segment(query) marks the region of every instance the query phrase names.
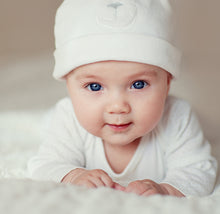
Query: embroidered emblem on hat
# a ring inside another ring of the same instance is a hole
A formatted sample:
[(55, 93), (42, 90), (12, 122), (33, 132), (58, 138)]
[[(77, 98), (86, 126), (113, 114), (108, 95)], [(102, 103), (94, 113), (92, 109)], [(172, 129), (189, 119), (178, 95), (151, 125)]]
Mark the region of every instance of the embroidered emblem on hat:
[(117, 27), (115, 28), (125, 27), (131, 24), (135, 18), (137, 13), (137, 8), (134, 2), (135, 1), (127, 0), (109, 0), (103, 1), (104, 0), (100, 1), (100, 5), (97, 17), (97, 20), (99, 24), (110, 27)]
[(116, 9), (116, 11), (118, 7), (124, 5), (119, 2), (114, 2), (116, 3), (111, 3), (107, 5), (107, 7), (111, 7)]

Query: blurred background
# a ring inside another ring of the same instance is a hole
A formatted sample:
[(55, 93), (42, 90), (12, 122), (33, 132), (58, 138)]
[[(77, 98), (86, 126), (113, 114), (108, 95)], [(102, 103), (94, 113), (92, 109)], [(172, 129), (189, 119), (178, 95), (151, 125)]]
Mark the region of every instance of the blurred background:
[[(21, 0), (17, 1), (13, 0), (0, 0), (0, 112), (17, 111), (23, 111), (33, 109), (47, 109), (54, 105), (56, 101), (66, 95), (66, 88), (64, 83), (55, 81), (52, 77), (54, 62), (53, 56), (54, 44), (53, 28), (56, 9), (61, 4), (62, 0)], [(174, 1), (174, 7), (177, 15), (178, 41), (178, 45), (183, 51), (182, 73), (179, 79), (173, 82), (172, 86), (171, 93), (189, 101), (199, 117), (202, 127), (207, 138), (213, 143), (219, 143), (220, 139), (220, 59), (220, 26), (219, 22), (220, 18), (220, 0), (186, 0), (182, 1), (178, 0)]]

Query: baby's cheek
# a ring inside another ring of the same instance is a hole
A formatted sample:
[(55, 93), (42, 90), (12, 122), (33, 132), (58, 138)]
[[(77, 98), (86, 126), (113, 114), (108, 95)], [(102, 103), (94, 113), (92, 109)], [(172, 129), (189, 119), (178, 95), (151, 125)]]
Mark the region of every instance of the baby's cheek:
[(163, 112), (163, 111), (160, 107), (159, 109), (155, 108), (153, 111), (149, 111), (145, 110), (145, 111), (140, 118), (140, 122), (139, 124), (141, 128), (143, 133), (145, 134), (153, 130), (159, 122)]
[(90, 133), (96, 136), (99, 136), (100, 131), (102, 126), (100, 125), (102, 125), (100, 121), (95, 117), (92, 116), (95, 114), (87, 114), (85, 113), (84, 115), (78, 118), (78, 120), (81, 126), (85, 129)]

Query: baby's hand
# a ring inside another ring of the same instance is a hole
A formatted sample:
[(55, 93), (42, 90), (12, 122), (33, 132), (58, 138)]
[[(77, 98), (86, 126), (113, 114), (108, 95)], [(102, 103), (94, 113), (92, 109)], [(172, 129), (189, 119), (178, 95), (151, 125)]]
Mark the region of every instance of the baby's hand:
[(139, 195), (148, 196), (156, 194), (167, 195), (172, 195), (174, 196), (183, 197), (184, 195), (176, 189), (170, 185), (168, 184), (159, 184), (151, 180), (145, 179), (147, 180), (140, 180), (131, 182), (125, 189), (124, 191), (126, 192), (130, 192), (135, 193)]
[(78, 168), (71, 171), (63, 178), (61, 182), (66, 183), (70, 183), (75, 185), (84, 186), (88, 188), (95, 188), (103, 186), (113, 188), (116, 184), (112, 180), (107, 173), (102, 170), (98, 169), (93, 170), (89, 170)]

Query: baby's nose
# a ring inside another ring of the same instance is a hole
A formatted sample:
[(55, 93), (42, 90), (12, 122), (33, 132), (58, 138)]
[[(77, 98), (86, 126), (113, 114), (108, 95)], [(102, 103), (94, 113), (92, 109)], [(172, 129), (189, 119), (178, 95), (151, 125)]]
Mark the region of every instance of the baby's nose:
[(106, 111), (111, 114), (126, 114), (130, 112), (131, 111), (131, 107), (128, 101), (122, 98), (123, 97), (118, 97), (117, 99), (113, 99), (109, 100), (109, 101), (106, 107)]

